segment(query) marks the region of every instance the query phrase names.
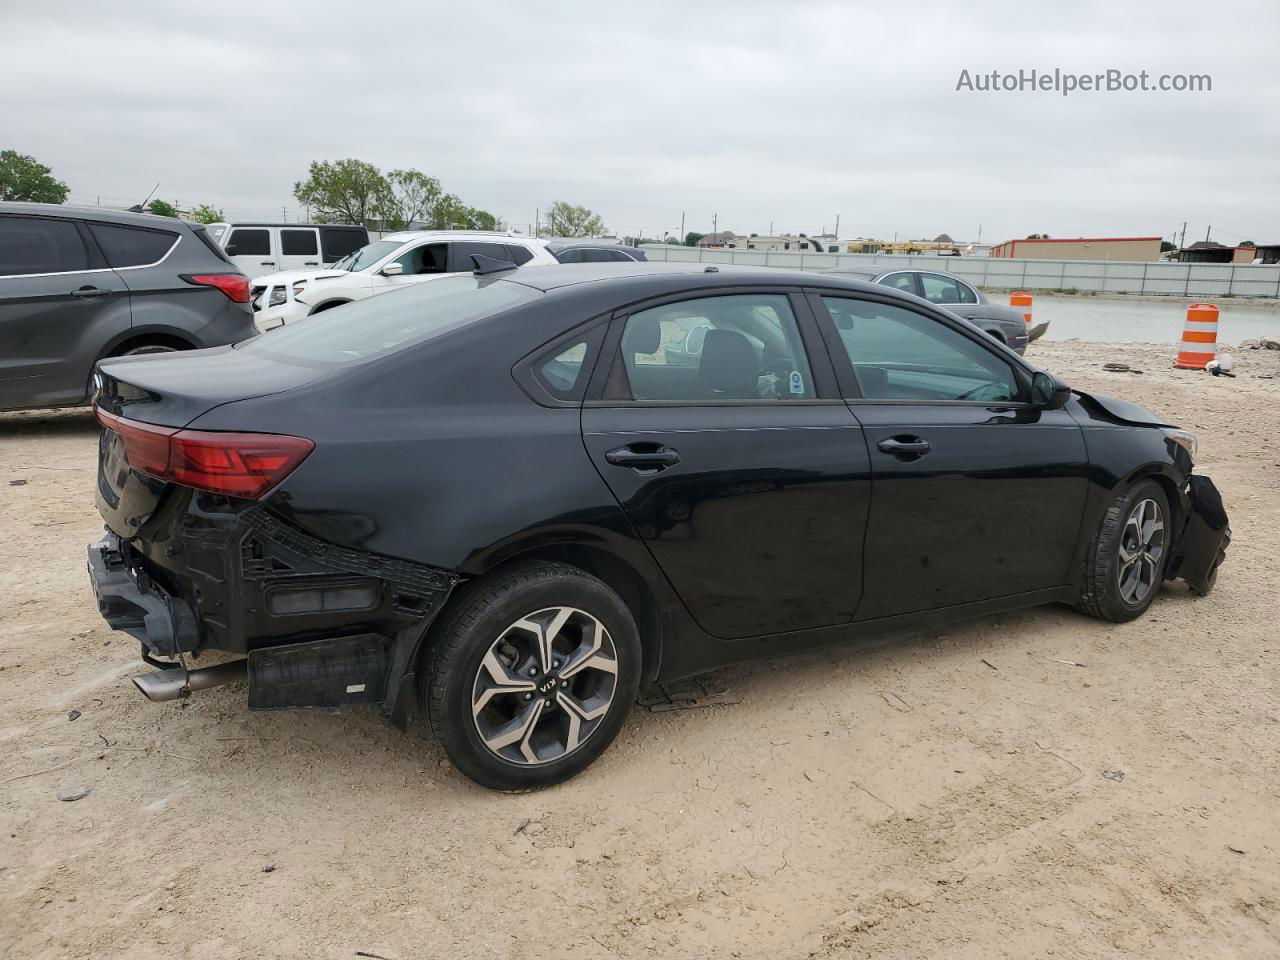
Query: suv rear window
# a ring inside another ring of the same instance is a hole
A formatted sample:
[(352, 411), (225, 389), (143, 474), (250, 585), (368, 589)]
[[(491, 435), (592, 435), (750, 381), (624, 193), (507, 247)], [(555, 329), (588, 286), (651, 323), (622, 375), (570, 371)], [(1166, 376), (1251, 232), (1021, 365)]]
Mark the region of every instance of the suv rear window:
[(170, 231), (102, 223), (88, 223), (89, 228), (106, 258), (108, 265), (114, 268), (141, 266), (155, 263), (163, 258), (178, 240), (178, 236)]
[(459, 275), (411, 286), (391, 297), (373, 297), (324, 312), (243, 342), (236, 348), (282, 360), (329, 366), (347, 365), (404, 348), (535, 299), (542, 294), (529, 287), (492, 278)]
[(225, 246), (228, 255), (233, 256), (256, 255), (266, 256), (270, 254), (270, 235), (268, 229), (252, 228), (237, 228), (232, 231)]
[(24, 275), (83, 271), (88, 268), (87, 253), (75, 224), (69, 221), (3, 216), (0, 220), (0, 275)]
[(326, 263), (331, 263), (356, 251), (368, 244), (367, 232), (360, 229), (343, 229), (320, 227), (323, 258)]

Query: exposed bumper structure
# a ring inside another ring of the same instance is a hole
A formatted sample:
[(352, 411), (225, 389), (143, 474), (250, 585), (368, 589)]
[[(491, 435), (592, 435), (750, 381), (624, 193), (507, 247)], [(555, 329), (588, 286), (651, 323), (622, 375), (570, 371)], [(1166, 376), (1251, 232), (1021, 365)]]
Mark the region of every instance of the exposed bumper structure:
[(1231, 531), (1219, 491), (1208, 477), (1191, 475), (1187, 489), (1189, 509), (1188, 517), (1167, 574), (1167, 579), (1183, 579), (1193, 591), (1202, 595), (1207, 594), (1213, 586), (1231, 540)]

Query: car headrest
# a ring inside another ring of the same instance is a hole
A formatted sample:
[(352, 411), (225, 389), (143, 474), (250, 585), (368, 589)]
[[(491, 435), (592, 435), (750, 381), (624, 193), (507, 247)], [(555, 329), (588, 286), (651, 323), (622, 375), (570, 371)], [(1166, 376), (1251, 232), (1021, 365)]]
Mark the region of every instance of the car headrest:
[(641, 314), (632, 317), (628, 320), (623, 340), (624, 353), (629, 357), (635, 354), (654, 354), (659, 350), (661, 339), (661, 330), (658, 318), (651, 314)]
[(704, 342), (699, 369), (699, 376), (701, 387), (710, 394), (728, 399), (752, 399), (758, 397), (758, 364), (755, 350), (746, 336), (737, 331), (722, 329), (707, 330)]

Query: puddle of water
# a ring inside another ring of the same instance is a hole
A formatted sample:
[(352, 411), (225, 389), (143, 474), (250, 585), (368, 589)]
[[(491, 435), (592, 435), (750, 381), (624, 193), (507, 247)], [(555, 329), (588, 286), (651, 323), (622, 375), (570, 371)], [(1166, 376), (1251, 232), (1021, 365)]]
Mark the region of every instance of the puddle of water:
[[(1174, 344), (1180, 341), (1187, 310), (1186, 301), (1121, 300), (1083, 297), (1062, 297), (1035, 295), (1032, 309), (1034, 322), (1049, 321), (1050, 326), (1044, 337), (1050, 340), (1075, 339), (1100, 342), (1140, 342)], [(1243, 340), (1267, 336), (1280, 336), (1280, 310), (1273, 305), (1219, 304), (1219, 342), (1235, 345)], [(998, 295), (991, 295), (993, 302), (1004, 302)]]

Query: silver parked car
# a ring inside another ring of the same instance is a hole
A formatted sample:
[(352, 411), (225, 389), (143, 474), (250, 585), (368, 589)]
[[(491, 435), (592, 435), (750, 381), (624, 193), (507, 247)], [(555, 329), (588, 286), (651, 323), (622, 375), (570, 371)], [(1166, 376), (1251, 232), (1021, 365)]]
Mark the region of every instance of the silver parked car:
[(840, 267), (829, 272), (847, 275), (892, 287), (921, 297), (971, 322), (985, 332), (1000, 340), (1020, 355), (1024, 353), (1028, 344), (1041, 336), (1047, 330), (1048, 322), (1027, 326), (1021, 310), (1013, 307), (992, 303), (977, 289), (962, 279), (950, 274), (880, 265)]

